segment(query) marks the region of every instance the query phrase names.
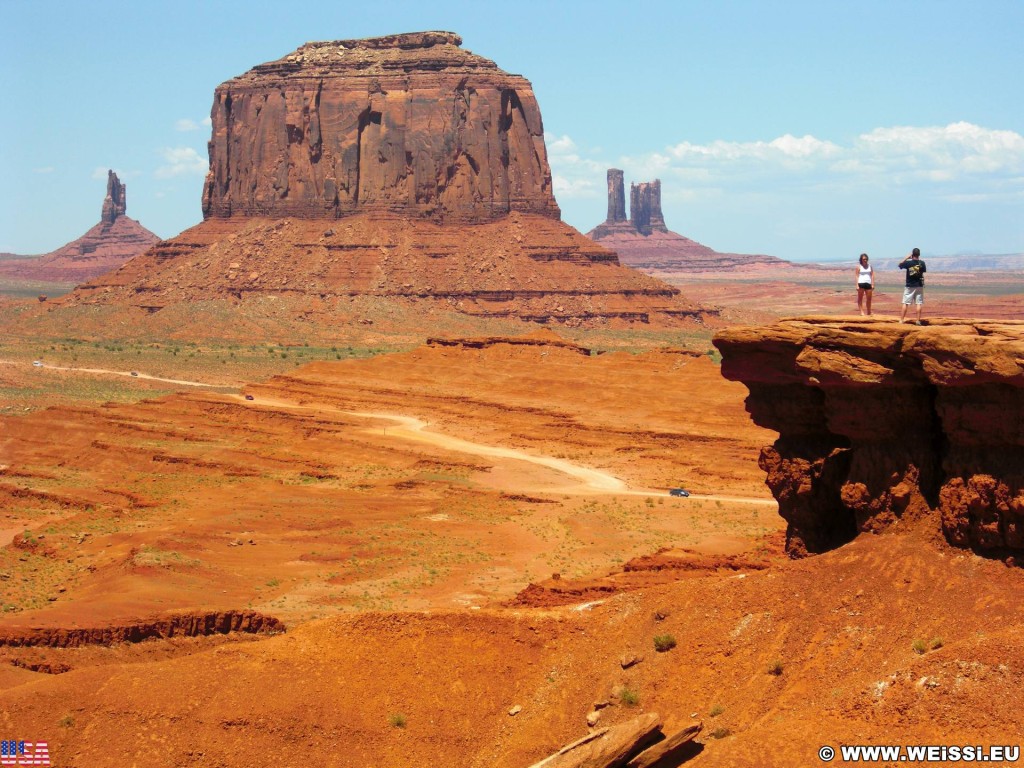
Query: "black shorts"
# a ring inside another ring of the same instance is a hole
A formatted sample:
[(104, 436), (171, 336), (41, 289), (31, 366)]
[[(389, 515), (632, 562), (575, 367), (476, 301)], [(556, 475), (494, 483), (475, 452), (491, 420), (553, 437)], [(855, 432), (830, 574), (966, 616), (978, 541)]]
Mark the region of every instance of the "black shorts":
[(864, 290), (872, 290), (873, 286), (869, 283), (858, 283), (858, 288)]

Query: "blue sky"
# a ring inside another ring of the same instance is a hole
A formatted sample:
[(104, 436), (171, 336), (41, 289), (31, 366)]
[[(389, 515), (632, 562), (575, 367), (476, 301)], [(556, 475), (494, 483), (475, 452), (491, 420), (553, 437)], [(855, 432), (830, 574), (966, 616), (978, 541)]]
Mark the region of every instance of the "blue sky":
[(72, 2), (0, 0), (0, 72), (7, 91), (0, 128), (0, 251), (41, 254), (75, 238), (98, 221), (108, 167), (116, 170), (128, 187), (128, 214), (164, 238), (198, 223), (213, 91), (218, 84), (261, 63), (279, 58), (306, 42), (432, 29), (457, 31), (467, 48), (532, 81), (542, 112), (557, 198), (566, 221), (584, 232), (605, 219), (605, 169), (623, 168), (627, 182), (662, 179), (664, 212), (669, 228), (721, 251), (765, 253), (798, 260), (897, 256), (918, 245), (925, 254), (1024, 252), (1024, 4), (1021, 0), (748, 1), (604, 2), (318, 2)]

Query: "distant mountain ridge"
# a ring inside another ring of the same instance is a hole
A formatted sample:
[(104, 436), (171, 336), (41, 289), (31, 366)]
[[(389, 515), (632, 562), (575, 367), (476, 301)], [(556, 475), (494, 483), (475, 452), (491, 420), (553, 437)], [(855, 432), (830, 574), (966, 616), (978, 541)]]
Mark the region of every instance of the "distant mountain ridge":
[[(926, 263), (934, 267), (941, 267), (943, 271), (957, 272), (984, 271), (1024, 271), (1024, 253), (1010, 254), (985, 254), (972, 253), (968, 254), (940, 255), (926, 255), (922, 257)], [(897, 265), (901, 259), (892, 260), (893, 266)]]

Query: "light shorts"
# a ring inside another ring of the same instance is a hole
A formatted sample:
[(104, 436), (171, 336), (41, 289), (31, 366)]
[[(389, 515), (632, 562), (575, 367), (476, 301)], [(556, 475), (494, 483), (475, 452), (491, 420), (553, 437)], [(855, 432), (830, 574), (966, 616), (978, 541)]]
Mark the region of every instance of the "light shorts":
[(907, 305), (914, 304), (923, 305), (923, 287), (905, 287), (902, 304)]

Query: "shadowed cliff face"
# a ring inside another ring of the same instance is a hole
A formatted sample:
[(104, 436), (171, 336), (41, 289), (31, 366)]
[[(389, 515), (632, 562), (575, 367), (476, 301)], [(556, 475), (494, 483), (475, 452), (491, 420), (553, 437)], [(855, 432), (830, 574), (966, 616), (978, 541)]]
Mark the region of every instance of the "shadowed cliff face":
[(780, 432), (779, 440), (762, 450), (759, 462), (788, 524), (787, 548), (795, 556), (825, 551), (848, 541), (860, 531), (879, 531), (902, 517), (917, 518), (938, 510), (943, 533), (950, 543), (993, 556), (1020, 558), (1024, 553), (1024, 323), (938, 320), (920, 328), (887, 320), (844, 320), (805, 317), (762, 328), (735, 328), (721, 333), (713, 341), (723, 355), (722, 374), (748, 386), (747, 409), (757, 424)]
[(416, 215), (440, 221), (483, 222), (517, 211), (561, 217), (553, 196), (540, 112), (528, 80), (502, 71), (493, 62), (460, 48), (461, 38), (448, 32), (425, 32), (361, 40), (308, 43), (282, 59), (259, 66), (217, 87), (211, 117), (210, 167), (203, 198), (204, 217), (252, 216), (329, 218), (359, 211)]

